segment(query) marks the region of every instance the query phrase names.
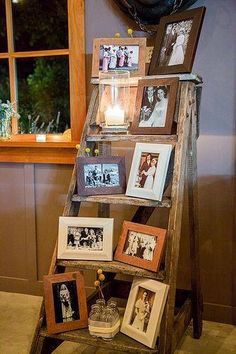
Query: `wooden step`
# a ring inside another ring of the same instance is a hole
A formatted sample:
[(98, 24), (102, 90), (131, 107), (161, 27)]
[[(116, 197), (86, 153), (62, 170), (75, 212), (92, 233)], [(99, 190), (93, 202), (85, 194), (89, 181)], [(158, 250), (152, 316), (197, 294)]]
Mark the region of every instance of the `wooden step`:
[(126, 353), (145, 354), (151, 354), (158, 353), (158, 349), (151, 349), (121, 333), (117, 334), (112, 341), (105, 341), (102, 339), (96, 337), (92, 337), (89, 333), (88, 329), (83, 329), (65, 332), (57, 334), (49, 334), (44, 326), (40, 331), (40, 336), (53, 338), (60, 339), (64, 341), (70, 341), (80, 343), (82, 343), (93, 346), (102, 347), (104, 348), (104, 354), (107, 351), (105, 350), (122, 351)]
[(57, 259), (57, 265), (65, 267), (69, 267), (78, 268), (82, 270), (96, 270), (100, 268), (107, 272), (112, 272), (116, 273), (125, 274), (141, 277), (145, 277), (155, 279), (160, 281), (164, 281), (165, 277), (165, 273), (163, 270), (158, 272), (153, 272), (140, 268), (130, 265), (126, 264), (116, 261), (99, 261), (77, 260), (61, 260)]
[(121, 134), (94, 134), (90, 133), (90, 134), (86, 136), (86, 141), (91, 141), (89, 142), (96, 141), (106, 141), (104, 142), (113, 141), (113, 142), (120, 141), (126, 141), (154, 143), (168, 143), (174, 145), (177, 141), (177, 135), (141, 135)]
[(85, 196), (81, 196), (76, 194), (72, 196), (72, 201), (75, 202), (92, 202), (108, 204), (122, 204), (138, 206), (153, 207), (163, 207), (170, 208), (171, 206), (171, 202), (169, 198), (165, 197), (163, 197), (162, 201), (158, 201), (143, 199), (141, 198), (129, 197), (123, 194), (111, 195), (107, 195)]

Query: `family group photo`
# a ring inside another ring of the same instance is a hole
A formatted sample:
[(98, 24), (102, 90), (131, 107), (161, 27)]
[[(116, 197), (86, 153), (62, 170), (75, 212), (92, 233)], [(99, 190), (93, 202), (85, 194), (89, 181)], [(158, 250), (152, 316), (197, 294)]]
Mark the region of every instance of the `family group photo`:
[(169, 86), (148, 86), (143, 88), (143, 94), (142, 103), (141, 105), (139, 121), (139, 127), (165, 127), (166, 122), (166, 118), (168, 103)]
[(179, 21), (181, 22), (172, 23), (167, 25), (161, 49), (159, 60), (159, 66), (170, 66), (183, 64), (185, 57), (186, 50), (189, 38), (189, 36), (192, 26), (192, 20)]
[(86, 164), (88, 165), (84, 165), (84, 172), (85, 188), (94, 187), (92, 188), (101, 187), (112, 187), (119, 186), (120, 183), (119, 178), (119, 168), (118, 164)]
[(67, 249), (73, 249), (79, 251), (79, 250), (84, 251), (85, 249), (88, 251), (102, 251), (103, 249), (103, 228), (99, 227), (78, 227), (72, 226), (74, 227), (68, 227), (67, 238)]
[(154, 301), (155, 293), (151, 291), (141, 287), (139, 287), (131, 318), (131, 320), (130, 325), (136, 329), (142, 332), (146, 333), (149, 322), (150, 317), (153, 303)]
[(69, 281), (57, 283), (53, 283), (53, 296), (56, 320), (56, 323), (61, 323), (74, 321), (79, 319), (79, 312), (77, 296), (77, 292), (76, 281), (72, 280), (73, 281)]
[(135, 186), (136, 188), (140, 188), (152, 190), (154, 182), (157, 166), (159, 154), (157, 153), (145, 153), (145, 152), (141, 154), (141, 157), (139, 166), (136, 177)]
[(127, 255), (133, 256), (142, 259), (150, 261), (153, 261), (154, 251), (157, 244), (156, 237), (138, 232), (134, 231), (129, 231), (126, 240), (123, 252)]
[(128, 45), (124, 46), (112, 45), (101, 45), (100, 47), (99, 66), (99, 70), (105, 71), (114, 70), (126, 70), (133, 71), (138, 70), (139, 52), (139, 45)]

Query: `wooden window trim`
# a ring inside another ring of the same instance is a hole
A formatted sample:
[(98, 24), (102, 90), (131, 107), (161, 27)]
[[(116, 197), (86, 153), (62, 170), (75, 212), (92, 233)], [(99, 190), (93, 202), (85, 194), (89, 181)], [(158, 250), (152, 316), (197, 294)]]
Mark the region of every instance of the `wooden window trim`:
[(70, 107), (71, 139), (61, 134), (47, 134), (46, 142), (36, 142), (36, 138), (34, 134), (17, 134), (17, 122), (15, 118), (12, 123), (13, 133), (12, 138), (8, 141), (0, 141), (0, 162), (4, 162), (59, 163), (74, 163), (74, 157), (76, 153), (75, 145), (80, 141), (83, 126), (86, 114), (86, 102), (85, 59), (84, 20), (84, 0), (68, 0), (68, 23), (69, 45), (68, 49), (43, 50), (37, 51), (14, 52), (13, 22), (12, 15), (12, 7), (11, 0), (6, 0), (6, 20), (8, 49), (8, 53), (0, 53), (0, 59), (8, 59), (9, 69), (10, 93), (10, 100), (17, 103), (16, 64), (16, 58), (69, 55), (69, 77)]

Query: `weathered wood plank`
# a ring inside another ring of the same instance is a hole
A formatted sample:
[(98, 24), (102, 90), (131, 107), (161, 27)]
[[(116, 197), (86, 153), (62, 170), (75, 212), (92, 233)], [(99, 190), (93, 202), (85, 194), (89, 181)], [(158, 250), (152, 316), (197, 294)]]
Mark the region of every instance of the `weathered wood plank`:
[(91, 270), (96, 270), (100, 268), (104, 270), (102, 271), (109, 272), (113, 272), (117, 273), (133, 275), (134, 276), (152, 278), (157, 280), (162, 281), (165, 279), (165, 272), (163, 271), (159, 271), (158, 273), (154, 272), (148, 271), (144, 269), (121, 263), (122, 262), (114, 261), (101, 261), (67, 260), (57, 260), (57, 265), (59, 265), (65, 267), (76, 267), (80, 269), (86, 270), (90, 269)]
[(172, 337), (172, 350), (174, 351), (185, 332), (189, 324), (192, 317), (192, 305), (191, 300), (189, 297), (184, 303), (177, 314), (174, 320), (173, 332)]
[(112, 141), (114, 142), (119, 141), (144, 142), (149, 143), (147, 142), (154, 143), (168, 143), (174, 145), (174, 144), (177, 140), (177, 136), (175, 135), (141, 135), (121, 134), (101, 134), (97, 133), (99, 134), (89, 134), (86, 138), (87, 141)]
[(122, 194), (112, 195), (84, 196), (80, 196), (76, 194), (72, 196), (72, 201), (77, 202), (92, 202), (110, 204), (122, 204), (138, 206), (155, 207), (163, 207), (170, 208), (171, 206), (171, 202), (169, 198), (164, 197), (162, 201), (158, 201), (142, 199), (140, 198), (128, 197)]

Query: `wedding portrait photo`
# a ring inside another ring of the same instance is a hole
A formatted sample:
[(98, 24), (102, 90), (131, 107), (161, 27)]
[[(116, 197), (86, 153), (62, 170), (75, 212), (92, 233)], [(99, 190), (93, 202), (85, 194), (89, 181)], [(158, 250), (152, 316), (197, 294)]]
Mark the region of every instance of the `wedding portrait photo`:
[(134, 305), (131, 318), (130, 325), (134, 328), (142, 332), (146, 333), (149, 322), (150, 317), (154, 300), (155, 296), (155, 292), (153, 292), (142, 287), (139, 287)]
[(128, 233), (123, 251), (124, 254), (139, 258), (144, 260), (151, 261), (153, 260), (154, 255), (154, 251), (157, 244), (157, 237), (139, 232), (134, 231), (130, 230)]
[(119, 169), (118, 164), (86, 164), (88, 165), (84, 165), (84, 172), (85, 188), (89, 188), (91, 187), (95, 188), (104, 187), (114, 187), (119, 186)]
[(69, 322), (74, 321), (79, 319), (78, 295), (77, 292), (76, 283), (75, 279), (70, 281), (62, 282), (52, 284), (53, 290), (54, 307), (55, 313), (55, 322), (58, 323)]
[(136, 71), (138, 70), (139, 56), (139, 45), (129, 45), (121, 46), (115, 45), (110, 44), (110, 45), (100, 45), (99, 66), (99, 70), (105, 71), (114, 70), (123, 70)]
[(88, 251), (102, 251), (103, 249), (103, 228), (99, 227), (84, 227), (68, 226), (67, 237), (67, 247), (65, 248), (84, 252), (85, 248)]
[(166, 27), (166, 31), (164, 37), (161, 49), (159, 60), (159, 66), (170, 66), (183, 64), (185, 57), (186, 49), (188, 44), (190, 31), (191, 31), (193, 20), (187, 20), (186, 21), (182, 21), (175, 23), (168, 24)]
[(154, 181), (158, 162), (159, 155), (160, 154), (156, 153), (143, 152), (141, 155), (139, 166), (136, 177), (135, 186), (136, 188), (151, 189), (153, 188)]

